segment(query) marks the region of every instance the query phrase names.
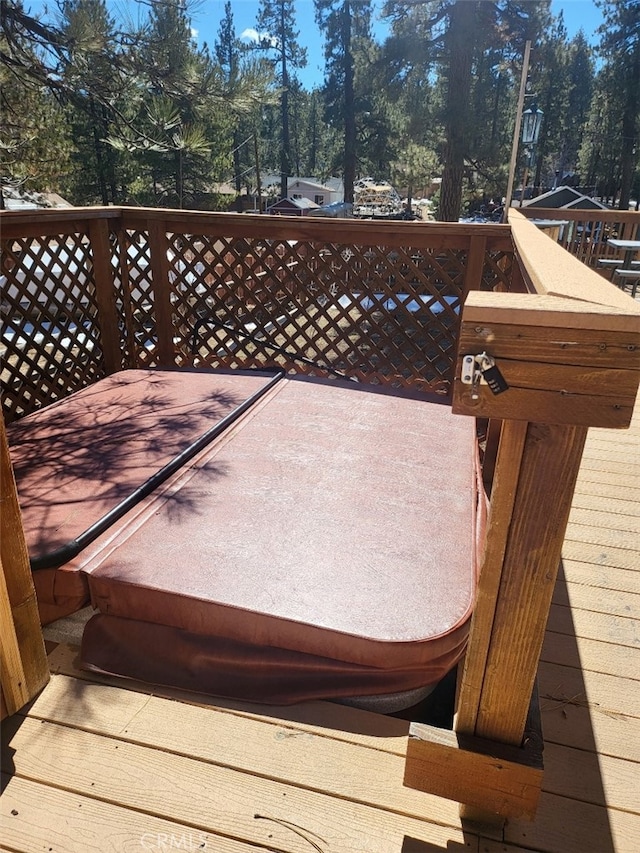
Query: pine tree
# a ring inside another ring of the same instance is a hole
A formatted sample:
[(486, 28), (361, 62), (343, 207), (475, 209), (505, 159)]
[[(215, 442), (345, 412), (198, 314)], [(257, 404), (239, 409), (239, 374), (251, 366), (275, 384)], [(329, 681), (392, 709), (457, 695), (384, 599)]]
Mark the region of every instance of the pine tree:
[(325, 85), (324, 92), (327, 116), (338, 126), (343, 127), (343, 149), (342, 158), (344, 189), (344, 201), (352, 203), (354, 199), (354, 185), (357, 168), (357, 125), (358, 113), (372, 112), (363, 108), (364, 103), (363, 79), (357, 80), (358, 67), (357, 56), (371, 44), (370, 24), (371, 20), (371, 0), (314, 0), (316, 20), (325, 37)]
[(280, 194), (283, 199), (288, 196), (288, 178), (292, 171), (292, 159), (290, 125), (290, 99), (292, 70), (306, 66), (306, 52), (298, 43), (299, 31), (296, 30), (294, 4), (293, 0), (261, 0), (258, 18), (258, 25), (262, 32), (260, 48), (274, 51), (276, 56), (275, 63), (280, 90), (280, 112), (281, 126), (280, 167), (281, 177)]
[(67, 182), (75, 202), (91, 203), (98, 199), (105, 205), (119, 202), (116, 152), (106, 141), (118, 121), (117, 114), (118, 106), (122, 107), (130, 90), (120, 59), (114, 21), (107, 11), (105, 0), (64, 0), (61, 6), (61, 27), (69, 44), (68, 57), (64, 73), (67, 92), (69, 122), (72, 128), (75, 145), (74, 159), (78, 165), (75, 175), (78, 179)]
[(604, 22), (599, 31), (601, 37), (600, 52), (615, 80), (615, 88), (620, 94), (620, 144), (619, 148), (620, 168), (620, 184), (619, 209), (628, 209), (635, 172), (638, 166), (638, 150), (640, 146), (640, 16), (638, 0), (598, 0), (598, 5), (603, 9)]
[[(10, 0), (2, 0), (0, 20), (0, 168), (0, 185), (30, 189), (61, 191), (65, 174), (69, 171), (72, 146), (63, 105), (67, 94), (63, 78), (67, 46), (65, 35), (57, 26), (45, 24), (26, 12), (23, 3)], [(4, 206), (0, 187), (0, 209)]]
[[(232, 6), (230, 0), (226, 0), (224, 11), (224, 16), (219, 27), (217, 39), (215, 43), (215, 53), (219, 64), (223, 72), (227, 86), (232, 87), (238, 78), (240, 71), (240, 61), (242, 45), (236, 34), (233, 18)], [(240, 195), (242, 184), (241, 154), (242, 141), (240, 137), (240, 131), (237, 122), (233, 132), (233, 162), (234, 182), (237, 195)]]

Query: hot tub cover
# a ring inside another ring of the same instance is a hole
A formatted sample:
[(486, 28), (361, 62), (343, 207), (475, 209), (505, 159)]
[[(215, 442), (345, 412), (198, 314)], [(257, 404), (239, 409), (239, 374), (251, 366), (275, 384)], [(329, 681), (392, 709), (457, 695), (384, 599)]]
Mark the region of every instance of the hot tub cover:
[[(87, 666), (157, 681), (158, 666), (137, 657), (145, 630), (148, 648), (163, 649), (158, 658), (170, 683), (183, 682), (187, 671), (202, 664), (207, 653), (220, 673), (220, 648), (231, 672), (252, 648), (261, 671), (285, 657), (293, 669), (306, 667), (306, 699), (314, 671), (376, 672), (369, 682), (369, 693), (411, 689), (439, 679), (459, 658), (464, 648), (476, 588), (478, 491), (473, 420), (454, 416), (447, 406), (349, 383), (296, 378), (284, 380), (234, 428), (220, 436), (192, 467), (149, 500), (146, 508), (85, 565), (93, 603), (101, 613), (87, 629), (82, 655)], [(200, 637), (202, 657), (181, 657), (177, 647), (195, 648)], [(138, 636), (132, 647), (117, 638)], [(248, 698), (265, 698), (264, 686)], [(214, 692), (226, 692), (219, 676)], [(347, 681), (341, 695), (354, 694)], [(366, 676), (358, 686), (366, 691)]]
[[(272, 381), (273, 373), (190, 370), (122, 370), (9, 426), (7, 430), (28, 549), (32, 563), (63, 549), (154, 475)], [(55, 565), (33, 572), (43, 624), (82, 607), (89, 600), (86, 579), (78, 570), (80, 562), (63, 556), (51, 562)]]

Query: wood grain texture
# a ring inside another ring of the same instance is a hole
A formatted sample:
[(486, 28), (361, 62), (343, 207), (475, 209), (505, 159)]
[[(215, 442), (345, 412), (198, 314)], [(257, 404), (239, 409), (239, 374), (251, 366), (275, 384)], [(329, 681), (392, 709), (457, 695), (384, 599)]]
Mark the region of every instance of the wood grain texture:
[[(362, 800), (383, 809), (404, 810), (419, 816), (427, 806), (443, 824), (458, 825), (457, 807), (452, 803), (403, 788), (404, 761), (409, 724), (400, 720), (397, 729), (405, 732), (403, 737), (358, 737), (357, 733), (334, 736), (329, 728), (300, 725), (284, 716), (268, 718), (237, 715), (219, 709), (180, 704), (157, 697), (141, 697), (122, 689), (86, 684), (74, 688), (73, 682), (56, 674), (51, 689), (39, 697), (29, 713), (30, 717), (68, 725), (150, 747), (160, 744), (168, 753), (184, 755), (296, 787), (310, 788), (350, 800)], [(203, 737), (204, 726), (212, 737)], [(246, 749), (247, 738), (252, 744), (251, 750)]]
[(512, 520), (527, 432), (527, 425), (519, 422), (504, 422), (498, 450), (483, 554), (475, 606), (470, 629), (469, 645), (465, 656), (457, 706), (456, 731), (467, 734), (474, 734), (476, 726), (495, 616), (510, 525)]
[(89, 232), (91, 243), (91, 252), (93, 260), (93, 272), (96, 289), (96, 297), (100, 318), (100, 330), (101, 334), (100, 343), (107, 373), (114, 373), (122, 368), (122, 356), (120, 348), (120, 333), (118, 325), (118, 315), (116, 305), (116, 295), (114, 283), (114, 272), (111, 260), (111, 249), (109, 239), (109, 219), (94, 219), (89, 222)]
[(635, 396), (599, 396), (568, 392), (563, 390), (551, 391), (511, 387), (497, 396), (486, 386), (479, 386), (475, 389), (456, 378), (454, 382), (452, 407), (453, 413), (484, 418), (500, 418), (525, 422), (535, 420), (542, 423), (572, 425), (584, 427), (595, 426), (625, 429), (630, 423), (634, 410)]
[[(214, 832), (209, 832), (185, 823), (135, 811), (98, 799), (13, 776), (8, 780), (0, 802), (0, 822), (2, 826), (2, 849), (24, 853), (40, 853), (44, 850), (64, 851), (68, 853), (119, 853), (124, 850), (210, 850), (219, 853), (264, 853), (264, 845), (255, 845)], [(285, 848), (274, 846), (269, 849), (279, 853)]]
[[(557, 572), (566, 522), (569, 514), (575, 480), (578, 472), (586, 429), (530, 424), (528, 428), (503, 564), (486, 668), (475, 731), (476, 735), (518, 745), (522, 736)], [(554, 512), (549, 514), (543, 507), (553, 506)]]
[[(640, 304), (620, 293), (619, 304), (609, 305), (605, 299), (601, 302), (583, 302), (577, 299), (545, 294), (497, 293), (479, 291), (470, 294), (465, 304), (465, 323), (489, 329), (500, 326), (515, 327), (539, 327), (546, 329), (562, 330), (575, 336), (580, 340), (583, 331), (616, 332), (623, 336), (632, 335), (634, 340), (640, 332)], [(559, 250), (571, 266), (573, 280), (583, 273), (582, 266), (565, 253)], [(600, 276), (594, 275), (599, 285), (609, 292), (618, 290), (604, 282)]]
[[(349, 851), (376, 850), (397, 852), (405, 835), (443, 845), (449, 840), (463, 841), (462, 830), (421, 820), (411, 816), (320, 793), (302, 786), (296, 787), (262, 777), (255, 772), (250, 775), (218, 764), (213, 767), (208, 762), (106, 736), (100, 736), (48, 722), (27, 719), (3, 736), (13, 758), (15, 776), (54, 786), (57, 779), (64, 778), (66, 789), (78, 795), (103, 801), (149, 815), (157, 815), (210, 832), (266, 846), (269, 840), (277, 839), (279, 848), (295, 853), (301, 849), (300, 834), (291, 831), (292, 826), (302, 829), (304, 834), (323, 840), (322, 848)], [(200, 732), (201, 740), (215, 744), (216, 732)], [(91, 754), (90, 761), (79, 761), (78, 756)], [(367, 779), (361, 778), (362, 791), (366, 791)]]
[(536, 811), (542, 784), (542, 754), (534, 749), (509, 747), (415, 723), (411, 727), (407, 751), (404, 782), (407, 786), (458, 801), (465, 804), (465, 815), (469, 816), (474, 808), (505, 817), (533, 817)]
[(2, 571), (2, 584), (0, 588), (2, 603), (0, 638), (2, 645), (2, 668), (1, 672), (3, 701), (9, 714), (13, 713), (39, 691), (49, 680), (49, 670), (42, 637), (35, 594), (16, 490), (15, 480), (9, 454), (4, 423), (0, 416), (0, 563)]
[[(571, 299), (583, 305), (592, 304), (626, 309), (637, 314), (638, 310), (633, 304), (633, 300), (609, 283), (601, 276), (581, 263), (557, 243), (545, 239), (546, 235), (525, 219), (521, 213), (512, 209), (509, 213), (509, 222), (511, 226), (513, 239), (520, 259), (537, 293), (550, 295), (554, 297)], [(576, 248), (576, 252), (584, 254), (584, 247)], [(593, 219), (600, 218), (594, 215)]]

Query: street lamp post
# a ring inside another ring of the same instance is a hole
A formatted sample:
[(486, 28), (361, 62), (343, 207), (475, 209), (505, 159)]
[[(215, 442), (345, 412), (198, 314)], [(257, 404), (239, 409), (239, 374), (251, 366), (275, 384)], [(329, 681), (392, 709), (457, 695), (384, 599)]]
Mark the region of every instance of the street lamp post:
[(522, 142), (527, 152), (521, 197), (520, 201), (521, 207), (524, 200), (525, 191), (528, 178), (528, 173), (533, 164), (533, 160), (534, 150), (539, 138), (543, 115), (543, 111), (541, 111), (534, 102), (522, 115)]

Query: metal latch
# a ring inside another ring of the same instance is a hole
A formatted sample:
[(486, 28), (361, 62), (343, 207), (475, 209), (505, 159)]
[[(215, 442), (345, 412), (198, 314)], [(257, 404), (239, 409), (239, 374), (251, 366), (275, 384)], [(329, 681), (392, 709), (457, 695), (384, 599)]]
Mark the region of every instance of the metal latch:
[(478, 384), (486, 384), (495, 395), (500, 394), (508, 389), (508, 385), (497, 365), (494, 358), (485, 352), (475, 355), (467, 355), (463, 357), (461, 380), (462, 384), (472, 385), (472, 399), (478, 399), (479, 395), (477, 390)]

